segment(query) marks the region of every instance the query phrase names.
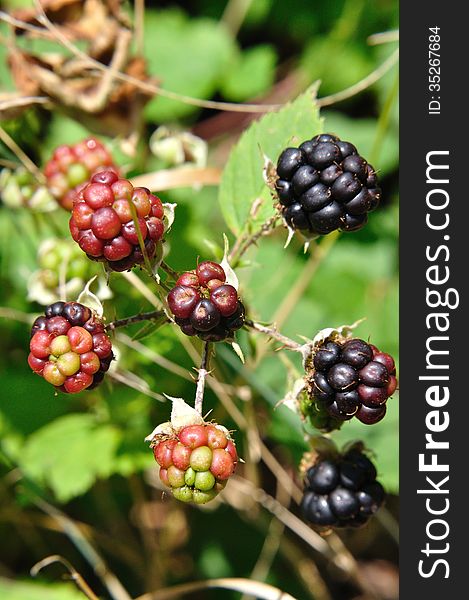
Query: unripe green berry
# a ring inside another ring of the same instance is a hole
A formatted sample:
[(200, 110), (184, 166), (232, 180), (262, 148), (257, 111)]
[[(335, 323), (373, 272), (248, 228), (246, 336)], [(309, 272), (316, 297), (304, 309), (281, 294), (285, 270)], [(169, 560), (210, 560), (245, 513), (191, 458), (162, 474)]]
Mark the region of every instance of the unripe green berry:
[(79, 355), (74, 352), (70, 351), (65, 353), (58, 357), (56, 365), (62, 374), (66, 376), (71, 376), (78, 372), (80, 368), (80, 359)]
[(173, 465), (167, 468), (167, 478), (170, 486), (174, 488), (179, 488), (185, 485), (185, 473)]
[(71, 345), (67, 335), (61, 335), (56, 337), (52, 341), (50, 345), (51, 353), (56, 356), (60, 356), (71, 351)]
[(204, 504), (212, 500), (217, 496), (217, 492), (213, 489), (209, 491), (202, 491), (194, 488), (192, 501), (196, 504)]
[(193, 486), (195, 482), (196, 475), (196, 471), (190, 467), (186, 470), (184, 478), (185, 482), (188, 486)]
[(207, 446), (202, 446), (193, 450), (190, 459), (190, 466), (196, 471), (206, 471), (210, 468), (212, 461), (212, 450)]
[(89, 172), (85, 166), (79, 163), (73, 163), (68, 166), (67, 173), (68, 182), (71, 187), (75, 187), (80, 184), (87, 180), (89, 176)]
[(213, 488), (215, 484), (215, 478), (210, 471), (204, 471), (200, 472), (196, 472), (195, 479), (194, 485), (197, 489), (202, 491), (207, 492)]
[(191, 502), (193, 499), (193, 492), (191, 488), (187, 486), (183, 486), (178, 488), (173, 488), (172, 492), (174, 497), (178, 500), (182, 501), (183, 502)]

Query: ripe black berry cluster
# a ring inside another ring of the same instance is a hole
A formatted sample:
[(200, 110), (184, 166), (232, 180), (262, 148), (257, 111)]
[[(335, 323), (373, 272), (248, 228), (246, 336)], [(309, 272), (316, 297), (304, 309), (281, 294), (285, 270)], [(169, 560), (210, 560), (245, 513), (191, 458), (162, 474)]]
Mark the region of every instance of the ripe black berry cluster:
[(222, 341), (233, 336), (234, 331), (242, 327), (244, 323), (245, 315), (244, 305), (240, 302), (236, 289), (231, 285), (225, 283), (226, 277), (224, 269), (217, 263), (210, 261), (204, 261), (198, 265), (196, 270), (183, 273), (178, 279), (175, 286), (168, 294), (168, 305), (183, 333), (189, 336), (197, 335), (205, 341)]
[[(90, 182), (76, 194), (69, 226), (73, 238), (90, 259), (105, 262), (110, 269), (116, 271), (124, 271), (144, 262), (145, 258), (139, 243), (140, 232), (147, 256), (150, 261), (154, 258), (157, 246), (164, 233), (164, 210), (160, 199), (145, 188), (138, 187), (134, 188), (130, 181), (120, 178), (113, 170), (105, 170), (98, 173), (92, 177)], [(134, 222), (131, 203), (136, 211), (139, 233)]]
[(355, 415), (363, 424), (375, 424), (386, 415), (386, 400), (396, 391), (397, 383), (394, 359), (388, 354), (381, 352), (374, 346), (360, 339), (352, 339), (344, 342), (330, 341), (321, 345), (314, 355), (314, 373), (310, 381), (311, 393), (319, 408), (325, 410), (328, 415), (339, 421), (349, 420)]
[(284, 150), (278, 159), (276, 187), (284, 219), (291, 228), (314, 234), (327, 234), (337, 229), (344, 231), (356, 231), (367, 223), (367, 214), (378, 206), (381, 194), (374, 169), (358, 153), (354, 145), (329, 134), (322, 134), (302, 143), (298, 148), (289, 147)]
[(355, 447), (337, 459), (322, 458), (307, 470), (306, 474), (303, 498), (301, 504), (301, 510), (305, 519), (316, 526), (327, 527), (358, 527), (365, 524), (383, 503), (385, 495), (383, 487), (376, 479), (377, 472), (375, 467), (368, 457)]
[(48, 187), (50, 191), (64, 209), (72, 210), (74, 197), (80, 186), (87, 182), (91, 176), (101, 169), (114, 167), (112, 156), (103, 144), (94, 138), (90, 138), (73, 145), (62, 145), (56, 149), (44, 169)]
[(77, 302), (55, 302), (46, 308), (45, 315), (37, 318), (32, 327), (28, 362), (33, 371), (62, 391), (69, 393), (76, 393), (96, 387), (101, 382), (113, 359), (112, 344), (103, 324), (89, 308)]

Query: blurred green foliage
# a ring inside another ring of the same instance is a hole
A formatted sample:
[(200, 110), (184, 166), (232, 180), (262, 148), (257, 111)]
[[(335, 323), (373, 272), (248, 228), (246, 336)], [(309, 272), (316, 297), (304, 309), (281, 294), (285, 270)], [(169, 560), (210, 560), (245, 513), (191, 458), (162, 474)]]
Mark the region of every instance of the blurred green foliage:
[[(267, 0), (252, 2), (235, 38), (231, 32), (236, 20), (223, 3), (206, 0), (183, 2), (146, 2), (144, 46), (149, 72), (166, 90), (198, 98), (241, 102), (264, 98), (268, 102), (275, 87), (286, 80), (293, 104), (252, 124), (228, 156), (246, 122), (226, 120), (209, 140), (209, 163), (225, 167), (220, 191), (215, 187), (177, 189), (160, 193), (163, 201), (177, 202), (177, 218), (168, 239), (168, 263), (177, 270), (192, 269), (198, 257), (219, 259), (225, 231), (232, 242), (245, 223), (254, 199), (260, 194), (264, 200), (258, 223), (272, 214), (269, 191), (262, 185), (262, 151), (275, 161), (282, 146), (328, 130), (354, 143), (382, 176), (383, 204), (362, 231), (341, 236), (317, 267), (299, 298), (291, 293), (308, 272), (317, 241), (306, 255), (298, 238), (285, 250), (286, 229), (281, 228), (249, 250), (237, 274), (250, 317), (267, 323), (282, 317), (281, 329), (287, 336), (313, 336), (321, 328), (347, 324), (366, 316), (356, 334), (398, 357), (398, 213), (397, 209), (398, 121), (396, 90), (397, 68), (360, 94), (318, 112), (305, 90), (320, 78), (319, 99), (354, 84), (388, 58), (396, 45), (368, 46), (367, 35), (395, 28), (398, 18), (395, 0), (314, 2)], [(29, 323), (43, 308), (26, 300), (28, 276), (37, 268), (36, 250), (42, 239), (67, 236), (67, 216), (59, 211), (46, 217), (0, 206), (0, 329), (3, 351), (0, 357), (0, 466), (1, 484), (0, 539), (12, 539), (11, 547), (0, 550), (0, 596), (6, 600), (73, 600), (80, 595), (71, 586), (54, 583), (44, 575), (41, 583), (26, 582), (30, 566), (48, 554), (63, 553), (103, 597), (107, 595), (99, 579), (69, 540), (65, 540), (32, 504), (27, 485), (15, 484), (10, 473), (22, 474), (40, 493), (87, 527), (93, 542), (134, 595), (174, 583), (210, 577), (249, 576), (262, 549), (270, 520), (270, 513), (254, 510), (255, 516), (223, 505), (205, 509), (176, 506), (147, 484), (154, 476), (153, 459), (143, 440), (156, 424), (169, 418), (169, 405), (109, 379), (97, 390), (76, 396), (56, 395), (51, 387), (27, 369)], [(250, 395), (232, 398), (239, 411), (258, 428), (265, 443), (289, 472), (294, 472), (307, 446), (299, 418), (285, 407), (274, 408), (283, 397), (293, 377), (302, 375), (298, 357), (263, 346), (261, 338), (241, 332), (238, 339), (247, 359), (244, 368), (230, 347), (223, 344), (217, 351), (215, 376), (242, 390), (249, 387)], [(128, 339), (115, 338), (120, 372), (131, 373), (148, 384), (150, 390), (192, 400), (196, 386), (188, 377), (195, 364), (177, 331), (167, 325), (141, 341), (147, 349), (171, 363), (164, 365), (128, 346)], [(37, 163), (43, 165), (57, 144), (74, 142), (95, 133), (58, 109), (33, 109), (0, 124)], [(120, 164), (134, 174), (152, 171), (156, 162), (147, 149), (148, 137), (160, 123), (187, 129), (206, 126), (213, 114), (189, 104), (158, 96), (146, 105), (139, 155), (134, 159), (123, 153), (117, 139), (106, 139)], [(369, 428), (353, 420), (332, 437), (340, 443), (361, 438), (374, 453), (380, 478), (390, 493), (398, 494), (398, 394), (388, 404), (388, 415), (380, 424)], [(266, 580), (299, 598), (315, 597), (290, 562), (293, 555), (311, 557), (311, 551), (290, 534), (285, 535)], [(236, 433), (240, 454), (248, 461), (243, 471), (271, 494), (276, 495), (275, 476), (250, 457), (250, 435), (238, 426), (229, 409), (208, 389), (204, 409)], [(119, 274), (110, 277), (114, 298), (104, 303), (108, 321), (152, 308), (149, 302)], [(346, 543), (362, 555), (397, 560), (385, 528), (376, 520), (367, 529), (345, 534)], [(0, 44), (0, 93), (12, 88), (4, 45)], [(352, 598), (353, 590), (323, 571), (334, 598)], [(240, 598), (236, 593), (206, 591), (201, 598)], [(0, 142), (0, 160), (17, 161), (15, 154)], [(9, 0), (3, 3), (6, 10), (32, 3)], [(142, 328), (136, 324), (124, 332), (133, 338)], [(13, 572), (25, 580), (12, 584)], [(8, 35), (6, 25), (0, 25), (0, 35)], [(152, 287), (142, 272), (139, 278)]]

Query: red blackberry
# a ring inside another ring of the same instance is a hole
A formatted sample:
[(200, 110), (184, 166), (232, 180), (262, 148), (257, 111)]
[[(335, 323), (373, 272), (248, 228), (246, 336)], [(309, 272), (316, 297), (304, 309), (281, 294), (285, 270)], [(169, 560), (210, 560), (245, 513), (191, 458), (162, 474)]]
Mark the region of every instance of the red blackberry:
[(356, 446), (339, 457), (329, 458), (319, 457), (313, 466), (309, 467), (306, 472), (301, 510), (305, 519), (314, 525), (321, 527), (357, 527), (365, 524), (383, 503), (385, 495), (383, 487), (376, 479), (376, 468), (366, 455)]
[(386, 401), (396, 391), (397, 383), (395, 365), (391, 355), (380, 352), (376, 347), (360, 339), (351, 339), (344, 341), (327, 341), (316, 350), (313, 360), (314, 369), (308, 380), (310, 393), (315, 403), (315, 412), (325, 413), (337, 423), (351, 419), (354, 415), (364, 424), (375, 424), (386, 415)]
[(197, 335), (205, 341), (222, 341), (233, 336), (234, 331), (242, 327), (244, 323), (245, 315), (244, 305), (240, 302), (236, 289), (231, 285), (225, 283), (226, 275), (220, 264), (210, 261), (201, 262), (195, 271), (183, 273), (178, 279), (175, 286), (169, 293), (167, 298), (169, 307), (182, 331), (189, 336)]
[(113, 358), (111, 341), (105, 332), (104, 325), (88, 307), (76, 302), (56, 302), (46, 308), (45, 315), (37, 318), (32, 327), (28, 362), (33, 371), (62, 391), (69, 393), (76, 393), (86, 389), (92, 389), (101, 382)]
[[(164, 215), (163, 207), (160, 199), (145, 188), (134, 188), (130, 181), (120, 178), (113, 170), (105, 170), (94, 175), (88, 184), (81, 188), (75, 197), (70, 222), (71, 235), (90, 259), (105, 262), (110, 269), (116, 271), (124, 271), (144, 262), (145, 258), (139, 243), (139, 236), (142, 239), (148, 259), (151, 261), (154, 257), (158, 243), (162, 238), (164, 231), (163, 219)], [(137, 217), (138, 231), (135, 226), (130, 203), (134, 206)]]
[(159, 476), (164, 485), (170, 488), (175, 498), (184, 502), (193, 502), (197, 504), (204, 504), (214, 498), (224, 487), (237, 466), (238, 458), (235, 445), (228, 431), (222, 426), (215, 424), (196, 424), (183, 427), (170, 434), (157, 435), (152, 443), (155, 460), (160, 467)]
[(88, 181), (91, 176), (99, 171), (110, 167), (115, 168), (112, 156), (101, 142), (93, 138), (89, 138), (74, 145), (62, 145), (55, 150), (51, 158), (47, 163), (44, 170), (49, 190), (63, 208), (69, 211), (72, 210), (74, 197), (84, 183)]
[(367, 213), (375, 209), (379, 204), (381, 193), (374, 170), (349, 142), (343, 142), (337, 136), (322, 134), (302, 143), (298, 148), (288, 148), (283, 151), (278, 159), (276, 188), (283, 218), (291, 228), (300, 230), (307, 234), (327, 234), (337, 229), (344, 231), (355, 231), (364, 226), (367, 221)]

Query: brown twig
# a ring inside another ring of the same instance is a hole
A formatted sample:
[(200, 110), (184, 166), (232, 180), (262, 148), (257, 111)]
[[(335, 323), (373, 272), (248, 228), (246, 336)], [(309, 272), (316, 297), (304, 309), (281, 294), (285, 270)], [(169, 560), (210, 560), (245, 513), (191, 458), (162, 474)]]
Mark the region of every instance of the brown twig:
[(300, 344), (282, 334), (274, 327), (268, 327), (255, 322), (250, 320), (245, 320), (245, 325), (261, 333), (265, 334), (274, 339), (282, 343), (282, 345), (293, 350), (298, 350), (302, 344)]
[(51, 555), (40, 561), (31, 568), (30, 572), (33, 577), (37, 576), (42, 569), (54, 563), (61, 563), (68, 571), (72, 580), (80, 591), (90, 600), (99, 600), (99, 599), (76, 569), (64, 558), (59, 555)]
[(239, 237), (235, 243), (228, 257), (229, 262), (235, 265), (248, 249), (253, 245), (262, 237), (270, 234), (276, 226), (280, 217), (276, 214), (263, 223), (258, 230), (257, 230), (251, 235)]
[(107, 331), (112, 331), (120, 327), (124, 327), (137, 322), (153, 320), (158, 319), (162, 317), (166, 317), (166, 323), (171, 321), (167, 318), (165, 311), (161, 310), (157, 310), (155, 311), (141, 313), (125, 318), (113, 321), (106, 326)]

